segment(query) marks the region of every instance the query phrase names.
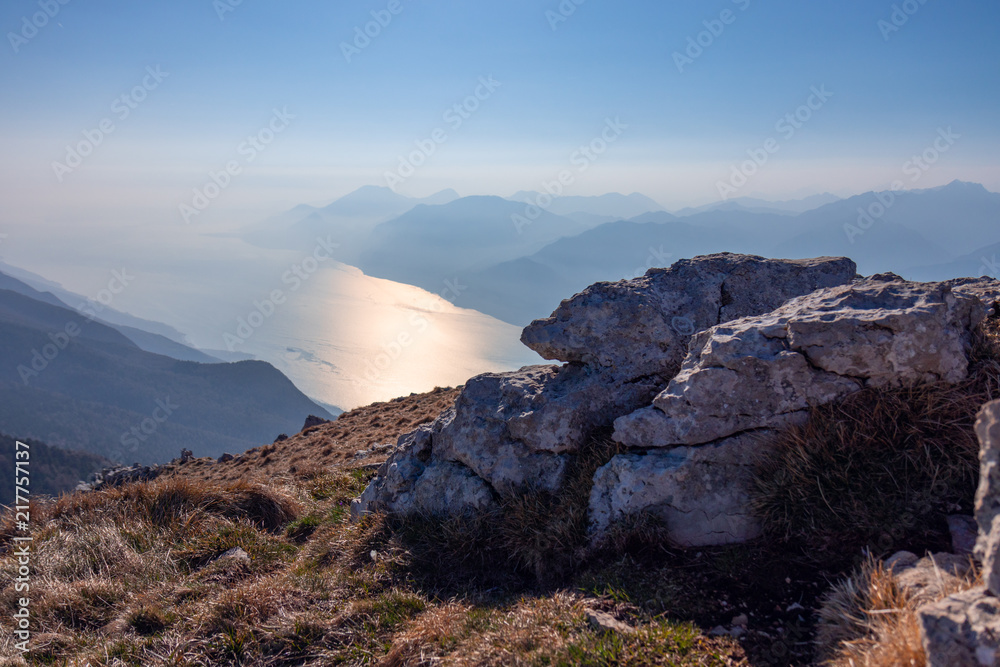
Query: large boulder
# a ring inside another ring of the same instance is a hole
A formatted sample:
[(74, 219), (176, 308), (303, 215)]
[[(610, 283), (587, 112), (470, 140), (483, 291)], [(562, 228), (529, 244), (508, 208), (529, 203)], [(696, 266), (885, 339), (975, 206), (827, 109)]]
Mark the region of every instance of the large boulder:
[(983, 578), (989, 590), (996, 595), (1000, 595), (1000, 401), (994, 401), (984, 406), (980, 412), (976, 424), (976, 431), (981, 444), (980, 451), (980, 481), (976, 496), (976, 518), (979, 528), (979, 536), (974, 550), (983, 565)]
[(592, 533), (598, 541), (614, 522), (632, 515), (648, 514), (660, 520), (675, 545), (682, 546), (714, 545), (745, 541), (757, 537), (761, 529), (759, 521), (751, 512), (749, 494), (755, 457), (765, 450), (768, 434), (741, 434), (712, 445), (696, 447), (678, 447), (671, 449), (618, 455), (596, 472), (589, 503)]
[(546, 359), (585, 364), (595, 369), (609, 369), (616, 377), (629, 378), (657, 375), (668, 380), (675, 374), (687, 351), (687, 344), (692, 334), (728, 320), (769, 312), (790, 299), (819, 289), (848, 283), (856, 277), (856, 265), (848, 258), (825, 258), (794, 260), (777, 260), (745, 255), (723, 253), (679, 261), (670, 267), (650, 269), (643, 277), (611, 283), (596, 283), (570, 299), (563, 301), (550, 318), (536, 320), (523, 330), (521, 341)]
[(601, 542), (613, 520), (648, 512), (665, 520), (669, 539), (682, 546), (693, 546), (745, 541), (760, 532), (749, 508), (750, 480), (747, 463), (768, 452), (774, 431), (806, 420), (812, 407), (835, 401), (863, 388), (939, 381), (958, 382), (966, 378), (974, 331), (987, 312), (979, 298), (944, 283), (911, 283), (889, 274), (821, 290), (793, 299), (771, 313), (746, 317), (712, 327), (694, 337), (680, 372), (651, 404), (616, 420), (613, 438), (634, 452), (618, 456), (597, 473), (590, 504), (592, 541)]
[(891, 386), (934, 381), (958, 382), (966, 377), (973, 331), (985, 315), (983, 304), (975, 296), (955, 291), (945, 283), (913, 283), (901, 280), (869, 280), (818, 291), (793, 300), (772, 312), (719, 325), (696, 335), (680, 372), (650, 406), (615, 421), (615, 440), (635, 449), (708, 443), (744, 431), (782, 426), (806, 417), (811, 407), (831, 402), (868, 386)]
[[(523, 331), (522, 342), (546, 358), (569, 362), (562, 366), (530, 366), (515, 372), (483, 374), (468, 381), (454, 408), (430, 427), (425, 444), (409, 443), (399, 449), (352, 508), (355, 516), (380, 509), (400, 513), (427, 512), (441, 509), (438, 502), (433, 509), (421, 502), (425, 471), (448, 462), (461, 465), (498, 494), (531, 488), (553, 491), (560, 486), (569, 459), (600, 429), (610, 427), (614, 420), (650, 403), (679, 369), (693, 333), (729, 318), (769, 312), (789, 299), (821, 288), (847, 283), (856, 277), (856, 265), (847, 258), (776, 260), (727, 253), (679, 261), (669, 269), (653, 269), (639, 279), (597, 284), (562, 304), (550, 318), (534, 322)], [(471, 498), (454, 493), (445, 513), (460, 513), (482, 505), (480, 486)], [(414, 465), (414, 448), (419, 448), (426, 460)]]

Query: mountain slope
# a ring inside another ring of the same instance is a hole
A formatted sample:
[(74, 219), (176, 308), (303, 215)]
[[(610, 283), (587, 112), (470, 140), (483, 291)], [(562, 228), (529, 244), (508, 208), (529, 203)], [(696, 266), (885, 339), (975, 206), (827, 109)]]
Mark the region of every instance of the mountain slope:
[[(0, 261), (0, 271), (24, 285), (42, 294), (49, 293), (58, 299), (62, 305), (81, 312), (85, 307), (94, 308), (87, 298), (66, 289), (62, 285), (31, 272)], [(98, 312), (99, 318), (110, 326), (127, 326), (166, 338), (176, 343), (187, 345), (185, 335), (167, 324), (137, 317), (117, 310), (111, 307), (104, 307)], [(19, 290), (8, 286), (0, 288)]]
[(916, 280), (924, 280), (929, 281), (944, 280), (958, 276), (965, 277), (972, 277), (989, 276), (995, 278), (1000, 278), (1000, 243), (995, 243), (977, 250), (946, 263), (914, 268), (910, 272)]
[(679, 259), (724, 251), (765, 252), (775, 240), (787, 234), (789, 219), (787, 215), (713, 211), (681, 219), (664, 212), (646, 214), (633, 220), (607, 223), (579, 234), (558, 239), (532, 255), (497, 264), (469, 274), (466, 280), (470, 288), (456, 301), (456, 305), (475, 309), (516, 325), (523, 326), (536, 318), (548, 316), (563, 299), (598, 281), (611, 281), (643, 275), (648, 268), (668, 266)]
[(463, 274), (492, 264), (530, 255), (556, 239), (582, 231), (581, 224), (543, 210), (534, 220), (527, 217), (525, 204), (494, 197), (464, 197), (443, 206), (419, 206), (399, 217), (376, 227), (360, 259), (359, 266), (366, 274), (418, 286), (436, 293), (442, 290), (445, 280), (461, 279)]
[[(111, 465), (111, 461), (89, 453), (57, 448), (33, 439), (15, 438), (0, 433), (0, 465), (6, 470), (14, 471), (14, 463), (17, 450), (15, 442), (21, 442), (28, 447), (19, 451), (28, 451), (30, 491), (31, 496), (39, 494), (56, 495), (73, 491), (79, 482), (88, 480), (91, 474)], [(15, 501), (14, 474), (0, 476), (0, 505), (13, 506)]]
[(796, 200), (772, 201), (749, 197), (739, 197), (698, 207), (691, 207), (679, 210), (675, 213), (678, 217), (682, 217), (715, 210), (741, 210), (753, 212), (764, 212), (793, 214), (802, 213), (840, 200), (841, 198), (829, 193), (823, 193)]
[[(218, 363), (223, 360), (213, 356), (158, 333), (153, 333), (149, 329), (154, 328), (171, 329), (166, 325), (149, 327), (144, 329), (124, 324), (113, 324), (98, 316), (96, 320), (118, 331), (143, 350), (180, 360), (204, 363)], [(6, 289), (54, 306), (65, 308), (72, 308), (66, 301), (47, 291), (39, 291), (27, 283), (0, 272), (0, 289)], [(120, 321), (134, 321), (147, 325), (159, 325), (157, 324), (122, 314)], [(69, 301), (73, 303), (83, 304), (87, 301), (81, 297)], [(111, 313), (111, 308), (102, 308), (99, 314)], [(96, 312), (92, 310), (87, 313), (87, 317), (92, 317)], [(62, 289), (65, 296), (73, 294)], [(178, 331), (176, 336), (182, 336)]]
[[(566, 195), (553, 198), (551, 204), (545, 208), (554, 215), (567, 215), (577, 213), (583, 213), (595, 216), (608, 216), (618, 219), (628, 219), (645, 213), (664, 210), (660, 204), (640, 193), (625, 195), (618, 193), (609, 193), (599, 196), (574, 196)], [(513, 201), (533, 204), (546, 195), (533, 191), (520, 191), (507, 198)]]
[[(902, 274), (909, 267), (944, 262), (1000, 240), (1000, 194), (989, 192), (982, 185), (955, 181), (948, 185), (936, 188), (893, 192), (869, 192), (812, 210), (797, 217), (802, 238), (819, 233), (830, 242), (838, 235), (854, 247), (876, 246), (886, 243), (894, 263), (876, 270), (892, 270)], [(805, 243), (800, 239), (790, 243), (807, 253), (814, 252), (815, 244)], [(849, 242), (848, 225), (859, 229), (862, 233), (853, 232), (854, 242)], [(895, 244), (903, 245), (907, 250), (891, 249)], [(844, 245), (838, 242), (837, 247), (843, 249)], [(853, 257), (857, 252), (847, 252)], [(877, 236), (880, 227), (883, 233)]]
[(335, 258), (353, 264), (365, 238), (375, 225), (403, 214), (419, 205), (443, 205), (460, 198), (454, 190), (447, 189), (425, 198), (409, 198), (383, 186), (364, 186), (323, 207), (300, 205), (285, 213), (246, 227), (240, 235), (247, 241), (261, 247), (281, 249), (301, 249), (314, 245), (316, 238), (330, 236), (341, 246)]
[(96, 321), (90, 322), (72, 310), (44, 303), (4, 289), (0, 293), (0, 391), (0, 429), (56, 445), (89, 451), (113, 460), (146, 463), (167, 460), (185, 446), (201, 454), (217, 455), (227, 450), (236, 452), (272, 440), (278, 433), (296, 431), (309, 413), (330, 419), (329, 414), (298, 391), (285, 376), (265, 362), (248, 361), (229, 364), (204, 364), (180, 361), (141, 350), (122, 334)]

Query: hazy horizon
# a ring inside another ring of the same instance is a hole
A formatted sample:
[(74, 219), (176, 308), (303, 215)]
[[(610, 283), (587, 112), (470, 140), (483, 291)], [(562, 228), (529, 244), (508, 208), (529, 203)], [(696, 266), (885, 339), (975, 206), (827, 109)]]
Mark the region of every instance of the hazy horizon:
[[(243, 171), (201, 218), (202, 223), (305, 202), (332, 200), (366, 184), (383, 184), (405, 156), (440, 130), (445, 138), (413, 175), (397, 185), (399, 193), (421, 197), (450, 186), (467, 195), (537, 190), (568, 165), (575, 150), (599, 137), (608, 118), (628, 127), (571, 185), (573, 195), (639, 191), (672, 209), (718, 201), (718, 182), (772, 138), (780, 147), (739, 193), (782, 200), (828, 190), (840, 195), (888, 187), (911, 157), (932, 146), (939, 129), (951, 127), (963, 140), (920, 179), (919, 187), (939, 186), (958, 178), (1000, 189), (1000, 173), (993, 158), (1000, 144), (993, 114), (997, 102), (996, 65), (999, 47), (991, 36), (1000, 8), (966, 0), (945, 6), (915, 3), (916, 12), (893, 17), (894, 3), (844, 2), (829, 6), (765, 5), (747, 0), (631, 4), (628, 10), (596, 2), (511, 2), (473, 7), (456, 1), (427, 4), (378, 0), (344, 7), (312, 2), (278, 6), (188, 0), (161, 7), (108, 1), (54, 5), (54, 17), (35, 19), (37, 2), (10, 3), (0, 11), (7, 40), (0, 82), (13, 96), (0, 113), (4, 150), (0, 156), (1, 234), (42, 224), (50, 228), (180, 223), (175, 210), (229, 161), (238, 160)], [(114, 129), (69, 173), (52, 167), (106, 120)], [(267, 127), (277, 108), (288, 124), (259, 150), (239, 151), (246, 138)]]

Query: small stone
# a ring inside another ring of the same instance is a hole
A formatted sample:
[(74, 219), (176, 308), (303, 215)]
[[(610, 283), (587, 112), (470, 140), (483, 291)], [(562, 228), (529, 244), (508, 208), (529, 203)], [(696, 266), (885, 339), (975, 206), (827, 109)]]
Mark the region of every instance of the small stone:
[(217, 459), (217, 463), (225, 463), (233, 460), (236, 458), (232, 454), (224, 453)]
[(324, 419), (313, 415), (309, 415), (304, 422), (303, 431), (319, 425), (330, 423), (329, 420)]
[(621, 634), (629, 634), (634, 632), (634, 628), (624, 622), (620, 621), (609, 613), (593, 610), (587, 612), (587, 619), (589, 624), (595, 629), (605, 632), (615, 632)]
[(744, 628), (748, 625), (749, 620), (747, 614), (741, 614), (734, 617), (731, 624), (734, 626)]
[(251, 563), (251, 558), (246, 551), (239, 547), (235, 547), (228, 550), (217, 557), (215, 561), (230, 560), (237, 562)]
[(919, 561), (919, 557), (914, 553), (907, 551), (899, 551), (894, 554), (884, 561), (883, 565), (885, 569), (891, 573), (896, 574), (915, 565)]
[(947, 517), (947, 523), (951, 537), (952, 543), (952, 552), (957, 555), (967, 556), (973, 553), (978, 535), (978, 527), (974, 517), (963, 515), (951, 515)]

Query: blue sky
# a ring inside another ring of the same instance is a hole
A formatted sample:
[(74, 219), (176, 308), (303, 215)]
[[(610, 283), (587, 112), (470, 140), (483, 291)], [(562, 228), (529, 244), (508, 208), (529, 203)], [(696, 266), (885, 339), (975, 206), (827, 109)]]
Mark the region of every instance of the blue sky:
[[(399, 0), (400, 12), (348, 63), (340, 46), (392, 3), (387, 0), (344, 3), (244, 1), (219, 17), (218, 5), (232, 1), (41, 0), (59, 11), (15, 52), (9, 34), (21, 32), (23, 18), (41, 11), (38, 1), (10, 0), (0, 8), (0, 26), (7, 37), (0, 46), (0, 181), (0, 224), (94, 224), (124, 219), (173, 224), (178, 203), (228, 161), (244, 159), (236, 147), (268, 124), (273, 109), (287, 109), (295, 119), (239, 174), (216, 208), (242, 217), (298, 202), (325, 202), (367, 183), (384, 184), (384, 173), (437, 128), (447, 128), (447, 139), (398, 190), (416, 196), (453, 186), (462, 194), (502, 194), (534, 188), (566, 166), (574, 150), (598, 136), (607, 118), (618, 118), (629, 127), (574, 185), (572, 194), (641, 191), (671, 208), (718, 200), (717, 183), (773, 136), (781, 145), (739, 194), (787, 197), (828, 190), (844, 194), (886, 186), (900, 175), (905, 160), (931, 146), (939, 128), (950, 127), (961, 137), (916, 186), (925, 188), (961, 177), (1000, 190), (1000, 136), (996, 122), (1000, 88), (1000, 4), (978, 0), (909, 0), (907, 20), (886, 36), (878, 21), (891, 21), (895, 3), (866, 0), (818, 2), (745, 0), (612, 2), (585, 0), (552, 29), (550, 12), (560, 12), (559, 0)], [(51, 165), (107, 118), (115, 130), (60, 183)], [(443, 114), (475, 91), (481, 76), (502, 84), (456, 130), (447, 127)], [(774, 123), (806, 102), (814, 85), (833, 93), (789, 139), (781, 138)], [(113, 100), (142, 83), (148, 66), (169, 73), (123, 121), (112, 110)], [(674, 57), (721, 15), (731, 21), (718, 33), (680, 73)]]

